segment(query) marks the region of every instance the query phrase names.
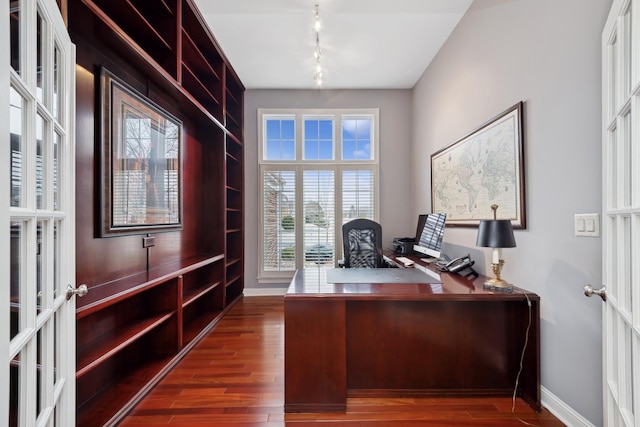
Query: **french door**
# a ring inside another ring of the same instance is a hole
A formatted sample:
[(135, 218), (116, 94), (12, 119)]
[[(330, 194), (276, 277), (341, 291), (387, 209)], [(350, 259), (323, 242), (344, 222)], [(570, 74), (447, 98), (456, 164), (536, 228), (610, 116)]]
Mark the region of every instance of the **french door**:
[(0, 97), (0, 146), (4, 151), (0, 156), (0, 248), (4, 256), (0, 257), (0, 298), (3, 303), (0, 311), (1, 337), (5, 349), (0, 354), (0, 425), (17, 426), (75, 426), (75, 297), (74, 145), (75, 87), (75, 49), (70, 40), (55, 0), (3, 0), (0, 9), (3, 24), (0, 28), (0, 91), (5, 96)]
[(603, 170), (603, 277), (607, 294), (603, 312), (603, 367), (604, 425), (611, 427), (631, 427), (640, 425), (640, 66), (640, 39), (638, 15), (640, 11), (637, 0), (614, 0), (602, 35), (603, 75), (603, 143), (602, 148)]

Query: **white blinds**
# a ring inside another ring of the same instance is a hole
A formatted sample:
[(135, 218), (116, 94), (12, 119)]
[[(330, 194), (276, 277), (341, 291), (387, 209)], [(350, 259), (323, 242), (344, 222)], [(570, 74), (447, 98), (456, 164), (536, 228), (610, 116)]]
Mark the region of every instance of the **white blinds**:
[(304, 265), (328, 264), (333, 265), (334, 261), (335, 233), (335, 170), (303, 170), (303, 190), (302, 194), (303, 200), (304, 226), (303, 242), (304, 250)]
[(264, 227), (262, 243), (262, 260), (265, 272), (275, 272), (292, 271), (303, 267), (334, 266), (339, 256), (341, 225), (355, 218), (376, 219), (376, 167), (369, 165), (357, 165), (341, 166), (333, 165), (317, 166), (277, 166), (263, 167), (261, 175), (262, 191), (262, 215)]
[(295, 270), (296, 251), (295, 244), (296, 239), (295, 228), (295, 199), (296, 183), (294, 170), (265, 170), (262, 177), (263, 187), (263, 219), (264, 223), (263, 254), (263, 265), (265, 271)]
[(369, 169), (362, 169), (348, 170), (342, 169), (342, 222), (343, 224), (353, 219), (360, 218), (365, 218), (375, 220), (375, 182), (374, 171)]

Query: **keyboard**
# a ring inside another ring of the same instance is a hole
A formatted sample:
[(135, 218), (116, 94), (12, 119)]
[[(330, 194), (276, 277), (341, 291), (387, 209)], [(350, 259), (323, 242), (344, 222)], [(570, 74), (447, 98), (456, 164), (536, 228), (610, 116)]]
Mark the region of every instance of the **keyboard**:
[(408, 258), (404, 257), (396, 257), (396, 261), (397, 261), (401, 263), (406, 267), (412, 266), (415, 262), (412, 260)]

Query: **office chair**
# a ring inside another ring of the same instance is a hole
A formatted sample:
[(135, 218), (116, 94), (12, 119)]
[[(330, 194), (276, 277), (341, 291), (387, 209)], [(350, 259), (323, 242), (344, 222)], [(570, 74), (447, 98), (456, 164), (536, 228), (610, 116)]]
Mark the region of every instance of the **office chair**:
[(380, 224), (374, 221), (367, 219), (356, 219), (347, 223), (342, 226), (344, 259), (340, 266), (347, 268), (378, 268), (383, 267), (382, 246), (382, 229)]

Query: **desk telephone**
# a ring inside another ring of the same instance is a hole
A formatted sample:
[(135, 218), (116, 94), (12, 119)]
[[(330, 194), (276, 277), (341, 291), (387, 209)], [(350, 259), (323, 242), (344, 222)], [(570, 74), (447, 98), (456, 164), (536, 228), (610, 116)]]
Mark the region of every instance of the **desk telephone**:
[[(443, 271), (454, 273), (467, 277), (471, 276), (478, 277), (478, 273), (471, 267), (474, 265), (475, 261), (471, 260), (470, 255), (465, 255), (454, 259), (439, 268)], [(466, 274), (462, 273), (466, 270), (470, 270)]]

